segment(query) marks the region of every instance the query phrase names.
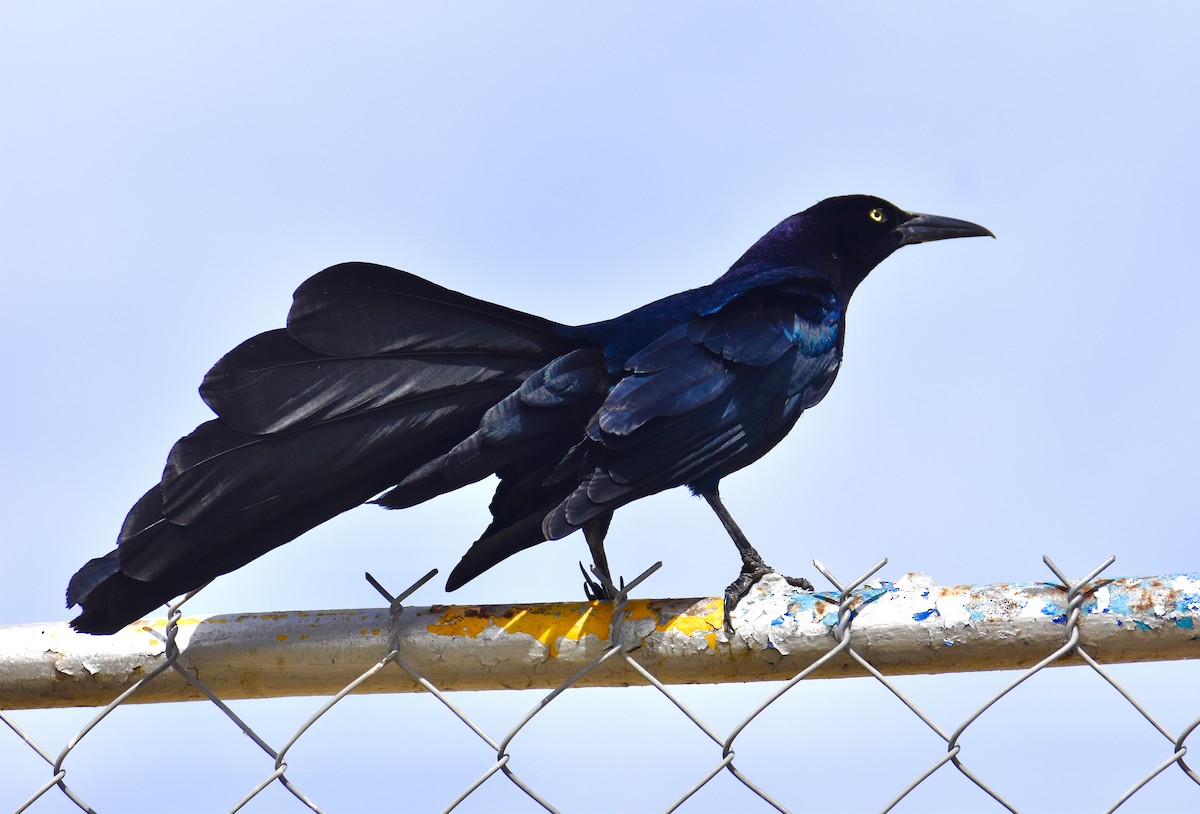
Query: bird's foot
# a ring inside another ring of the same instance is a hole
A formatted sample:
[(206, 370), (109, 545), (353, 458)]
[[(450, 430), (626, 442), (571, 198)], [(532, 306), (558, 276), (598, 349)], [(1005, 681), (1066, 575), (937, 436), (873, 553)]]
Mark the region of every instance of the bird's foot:
[[(584, 591), (588, 601), (613, 601), (615, 596), (602, 581), (595, 579), (588, 571), (582, 562), (579, 563), (584, 580)], [(624, 578), (620, 576), (618, 592), (625, 590)]]
[[(726, 633), (730, 634), (734, 633), (731, 619), (732, 613), (737, 605), (757, 582), (767, 575), (778, 572), (759, 560), (753, 563), (746, 563), (738, 577), (726, 588), (724, 596), (724, 621)], [(804, 591), (811, 592), (815, 589), (810, 581), (802, 577), (792, 577), (780, 574), (789, 584)]]

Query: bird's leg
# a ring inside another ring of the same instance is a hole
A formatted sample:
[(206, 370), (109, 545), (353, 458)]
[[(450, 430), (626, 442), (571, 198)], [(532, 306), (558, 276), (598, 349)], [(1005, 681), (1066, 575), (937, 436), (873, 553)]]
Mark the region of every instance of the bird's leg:
[[(743, 562), (740, 574), (726, 589), (724, 596), (724, 613), (725, 627), (729, 634), (733, 632), (731, 617), (732, 611), (755, 583), (768, 573), (777, 573), (765, 563), (761, 556), (750, 543), (721, 501), (718, 490), (701, 493), (721, 522), (737, 548)], [(813, 587), (807, 579), (784, 576), (788, 583), (803, 590), (812, 591)]]
[[(609, 584), (615, 585), (611, 574), (604, 547), (604, 541), (614, 513), (610, 511), (586, 522), (582, 527), (583, 532), (596, 569), (607, 579)], [(584, 577), (584, 590), (589, 601), (611, 601), (613, 597), (603, 581), (597, 581), (590, 576), (581, 561), (580, 567)]]

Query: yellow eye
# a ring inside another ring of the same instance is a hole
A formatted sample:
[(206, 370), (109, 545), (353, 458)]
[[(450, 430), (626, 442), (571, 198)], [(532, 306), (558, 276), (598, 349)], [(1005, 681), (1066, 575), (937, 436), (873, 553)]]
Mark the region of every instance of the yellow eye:
[(883, 210), (879, 208), (875, 208), (869, 212), (869, 216), (875, 223), (883, 223), (885, 216)]

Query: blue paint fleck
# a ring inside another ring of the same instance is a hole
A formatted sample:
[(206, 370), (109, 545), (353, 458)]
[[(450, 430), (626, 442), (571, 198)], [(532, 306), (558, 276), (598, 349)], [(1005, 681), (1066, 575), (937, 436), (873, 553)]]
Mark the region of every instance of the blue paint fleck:
[(1052, 622), (1055, 624), (1065, 624), (1066, 620), (1066, 615), (1062, 609), (1057, 603), (1051, 602), (1045, 602), (1040, 611), (1044, 615), (1053, 617)]
[(911, 616), (916, 622), (924, 621), (934, 615), (939, 615), (938, 611), (935, 607), (927, 610), (915, 613)]
[(1130, 597), (1123, 592), (1114, 592), (1110, 597), (1108, 610), (1115, 613), (1125, 616), (1135, 615), (1130, 603)]
[(1175, 620), (1176, 627), (1181, 628), (1190, 629), (1194, 627), (1193, 619), (1189, 617), (1186, 617)]
[(1133, 622), (1139, 630), (1146, 631), (1152, 630), (1151, 626), (1140, 620), (1133, 620)]
[(836, 627), (838, 623), (838, 614), (835, 612), (827, 612), (821, 619), (822, 624), (828, 627)]
[(955, 642), (953, 640), (949, 639), (944, 639), (943, 641), (946, 646), (954, 646)]

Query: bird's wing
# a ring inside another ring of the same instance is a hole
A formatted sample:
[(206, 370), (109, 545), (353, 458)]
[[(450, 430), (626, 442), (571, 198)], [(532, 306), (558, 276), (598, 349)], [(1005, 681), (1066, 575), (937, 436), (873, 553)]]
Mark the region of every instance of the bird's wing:
[(605, 358), (599, 350), (579, 349), (557, 359), (530, 376), (521, 387), (485, 413), (476, 432), (447, 452), (412, 473), (377, 501), (390, 508), (403, 508), (495, 473), (501, 480), (490, 506), (493, 521), (450, 574), (446, 589), (453, 590), (514, 553), (546, 540), (540, 527), (547, 512), (570, 493), (576, 483), (550, 477), (557, 465), (579, 439), (581, 431), (609, 393)]
[(550, 470), (578, 438), (579, 430), (600, 405), (609, 389), (603, 354), (593, 349), (579, 349), (559, 357), (532, 374), (515, 390), (484, 413), (476, 430), (453, 448), (415, 470), (376, 502), (390, 508), (402, 508), (415, 505), (433, 496), (482, 479), (494, 473), (510, 477), (520, 471)]
[(578, 487), (545, 518), (544, 530), (548, 538), (563, 536), (593, 517), (645, 495), (686, 483), (705, 487), (763, 455), (786, 434), (802, 410), (820, 400), (832, 382), (840, 362), (842, 310), (835, 296), (814, 284), (804, 283), (750, 292), (669, 331), (627, 361), (628, 375), (616, 384), (589, 427), (588, 441), (577, 449)]

